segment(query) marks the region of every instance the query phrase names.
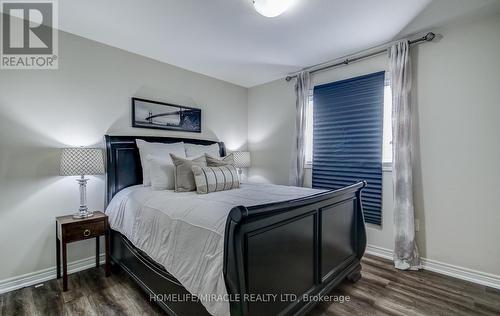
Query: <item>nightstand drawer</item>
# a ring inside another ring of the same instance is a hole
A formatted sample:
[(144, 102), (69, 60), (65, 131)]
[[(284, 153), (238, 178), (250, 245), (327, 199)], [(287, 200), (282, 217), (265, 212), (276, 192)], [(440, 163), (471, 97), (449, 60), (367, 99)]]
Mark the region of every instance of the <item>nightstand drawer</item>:
[(93, 238), (104, 234), (106, 230), (105, 221), (97, 221), (95, 222), (79, 223), (69, 224), (64, 226), (62, 230), (63, 238), (68, 242), (86, 239), (89, 238)]

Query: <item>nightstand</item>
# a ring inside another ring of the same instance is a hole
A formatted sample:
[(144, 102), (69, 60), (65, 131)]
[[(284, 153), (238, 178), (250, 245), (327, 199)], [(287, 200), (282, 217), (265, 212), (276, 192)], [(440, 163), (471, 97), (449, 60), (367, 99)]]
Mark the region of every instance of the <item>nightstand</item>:
[(96, 267), (99, 267), (99, 237), (105, 235), (105, 270), (106, 276), (110, 276), (109, 247), (109, 228), (107, 215), (101, 212), (94, 212), (92, 217), (81, 219), (75, 219), (72, 215), (56, 217), (56, 251), (57, 279), (61, 278), (61, 248), (62, 246), (63, 291), (67, 291), (68, 287), (67, 276), (67, 244), (73, 242), (92, 238), (96, 238)]

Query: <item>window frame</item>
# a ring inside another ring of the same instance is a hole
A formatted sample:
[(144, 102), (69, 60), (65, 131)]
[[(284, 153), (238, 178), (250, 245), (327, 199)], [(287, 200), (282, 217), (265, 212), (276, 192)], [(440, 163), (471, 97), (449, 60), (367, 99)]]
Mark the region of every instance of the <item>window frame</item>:
[[(390, 161), (384, 161), (384, 155), (382, 155), (382, 172), (392, 172), (393, 168), (392, 145), (393, 147), (392, 140), (392, 83), (389, 72), (386, 71), (385, 75), (384, 86), (384, 91), (388, 87), (390, 87), (390, 91), (391, 93), (389, 98), (391, 104), (389, 113), (389, 118), (386, 118), (385, 115), (386, 106), (385, 91), (384, 92), (384, 115), (383, 119), (384, 129), (384, 135), (386, 131), (385, 126), (387, 121), (390, 122), (390, 129), (389, 131), (391, 140), (390, 141), (391, 157)], [(383, 148), (382, 149), (382, 153), (384, 152), (384, 148), (386, 145), (383, 138), (382, 144)]]
[[(313, 129), (314, 125), (313, 118), (313, 99), (314, 87), (312, 87), (309, 92), (308, 101), (306, 112), (306, 122), (304, 142), (305, 150), (305, 169), (311, 169), (313, 164), (313, 140), (314, 142)], [(307, 159), (310, 158), (310, 160)]]

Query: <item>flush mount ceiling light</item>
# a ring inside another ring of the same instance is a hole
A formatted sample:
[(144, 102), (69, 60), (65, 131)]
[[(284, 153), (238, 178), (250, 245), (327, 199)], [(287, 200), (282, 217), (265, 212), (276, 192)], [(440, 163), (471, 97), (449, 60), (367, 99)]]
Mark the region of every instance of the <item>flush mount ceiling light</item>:
[(278, 16), (288, 9), (292, 4), (295, 0), (253, 0), (254, 7), (257, 12), (266, 17), (274, 17)]

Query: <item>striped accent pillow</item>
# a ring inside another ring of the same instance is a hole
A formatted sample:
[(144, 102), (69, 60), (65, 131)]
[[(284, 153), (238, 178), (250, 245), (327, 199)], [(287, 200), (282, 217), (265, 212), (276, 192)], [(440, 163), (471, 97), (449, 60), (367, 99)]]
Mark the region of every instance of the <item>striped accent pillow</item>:
[(201, 194), (205, 194), (218, 191), (229, 190), (239, 188), (240, 185), (237, 171), (235, 167), (231, 165), (223, 165), (225, 166), (212, 167), (208, 167), (192, 166), (192, 170), (194, 175), (196, 186), (197, 193)]

